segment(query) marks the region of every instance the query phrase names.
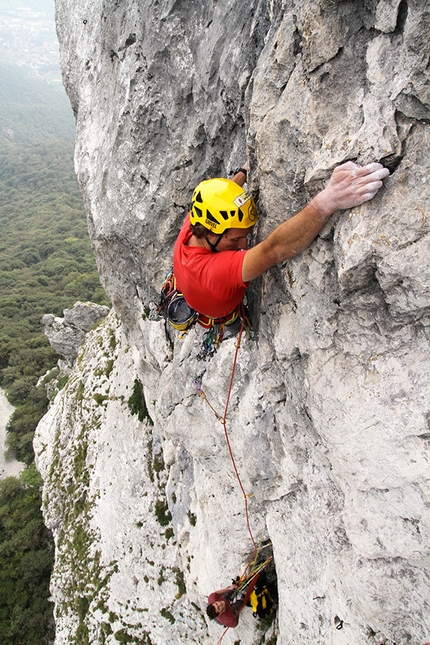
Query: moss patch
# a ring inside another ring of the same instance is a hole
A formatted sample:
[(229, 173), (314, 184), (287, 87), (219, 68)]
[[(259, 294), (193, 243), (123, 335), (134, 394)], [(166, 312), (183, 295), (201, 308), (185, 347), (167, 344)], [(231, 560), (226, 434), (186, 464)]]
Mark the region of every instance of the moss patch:
[(146, 403), (143, 390), (143, 385), (139, 379), (135, 379), (133, 388), (133, 392), (128, 401), (128, 404), (131, 414), (137, 415), (140, 422), (142, 422), (146, 419), (151, 426), (154, 426), (153, 421), (149, 414)]

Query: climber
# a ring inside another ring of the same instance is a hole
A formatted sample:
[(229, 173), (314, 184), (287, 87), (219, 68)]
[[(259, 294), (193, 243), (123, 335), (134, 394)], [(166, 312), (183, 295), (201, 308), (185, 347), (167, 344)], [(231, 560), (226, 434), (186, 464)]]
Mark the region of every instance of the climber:
[(246, 605), (253, 606), (250, 600), (255, 589), (259, 596), (264, 589), (269, 587), (267, 574), (272, 566), (271, 579), (271, 585), (273, 596), (270, 608), (266, 601), (264, 609), (269, 612), (274, 602), (276, 582), (276, 576), (274, 572), (273, 555), (261, 558), (260, 555), (262, 551), (273, 546), (270, 541), (266, 541), (255, 547), (253, 555), (242, 575), (235, 578), (231, 586), (211, 593), (208, 598), (207, 615), (225, 627), (236, 627), (239, 620), (239, 614)]
[(299, 254), (309, 246), (334, 212), (355, 207), (373, 198), (382, 185), (382, 181), (390, 172), (379, 163), (371, 163), (363, 167), (350, 161), (335, 168), (326, 188), (316, 195), (301, 211), (282, 223), (260, 243), (249, 249), (247, 239), (258, 218), (256, 206), (252, 197), (242, 188), (247, 178), (247, 165), (238, 170), (231, 180), (219, 178), (203, 181), (194, 189), (190, 213), (186, 217), (174, 247), (173, 270), (176, 281), (176, 287), (183, 295), (188, 306), (199, 315), (199, 320), (220, 321), (227, 324), (233, 320), (251, 280), (259, 276), (267, 269)]
[(235, 583), (230, 586), (210, 594), (208, 598), (208, 605), (206, 611), (207, 615), (212, 619), (214, 619), (220, 624), (226, 627), (236, 627), (238, 623), (240, 608), (241, 610), (243, 598), (231, 600), (237, 586)]

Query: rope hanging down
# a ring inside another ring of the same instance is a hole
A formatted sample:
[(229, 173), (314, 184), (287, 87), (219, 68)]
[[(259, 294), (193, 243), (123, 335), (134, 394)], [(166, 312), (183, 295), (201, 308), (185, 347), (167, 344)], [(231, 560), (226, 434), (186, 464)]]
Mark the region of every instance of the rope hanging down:
[[(254, 551), (243, 573), (240, 577), (235, 594), (236, 595), (245, 589), (247, 589), (239, 610), (239, 614), (246, 605), (262, 571), (273, 560), (273, 556), (258, 564), (256, 563), (260, 549), (257, 545), (253, 535), (250, 523), (249, 515), (248, 498), (253, 494), (247, 494), (243, 485), (236, 463), (233, 453), (227, 429), (227, 416), (237, 362), (238, 353), (246, 323), (242, 320), (235, 347), (235, 351), (227, 396), (224, 412), (222, 416), (217, 412), (208, 399), (198, 380), (194, 380), (194, 384), (199, 394), (205, 401), (216, 417), (222, 423), (230, 457), (238, 483), (243, 495), (245, 509), (246, 521), (248, 532), (253, 545)], [(228, 626), (219, 639), (216, 645), (220, 645), (229, 628)]]
[(225, 407), (223, 416), (219, 415), (210, 403), (206, 395), (198, 381), (193, 381), (196, 387), (200, 396), (204, 398), (210, 408), (214, 413), (217, 418), (222, 423), (229, 453), (236, 477), (243, 495), (244, 502), (247, 528), (254, 548), (254, 553), (251, 559), (252, 560), (257, 550), (257, 545), (252, 532), (249, 518), (248, 497), (252, 496), (252, 494), (247, 494), (242, 483), (233, 453), (227, 429), (227, 416), (237, 361), (238, 354), (245, 325), (244, 321), (242, 321), (236, 344), (234, 357)]

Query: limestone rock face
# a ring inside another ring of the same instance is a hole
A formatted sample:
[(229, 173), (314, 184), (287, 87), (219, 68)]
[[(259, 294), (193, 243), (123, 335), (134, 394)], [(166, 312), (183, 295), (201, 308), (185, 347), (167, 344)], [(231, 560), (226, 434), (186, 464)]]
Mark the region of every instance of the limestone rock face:
[(216, 643), (223, 631), (201, 615), (207, 595), (241, 573), (252, 551), (242, 492), (237, 481), (218, 415), (224, 412), (236, 341), (227, 340), (210, 360), (197, 361), (203, 331), (195, 327), (183, 339), (147, 315), (170, 265), (173, 245), (196, 183), (250, 161), (249, 188), (255, 193), (260, 213), (256, 241), (300, 208), (323, 186), (334, 166), (346, 160), (384, 162), (393, 172), (375, 199), (356, 209), (335, 214), (314, 243), (302, 255), (267, 272), (248, 292), (258, 339), (241, 341), (226, 427), (246, 496), (253, 539), (272, 539), (279, 587), (279, 611), (269, 633), (244, 609), (238, 629), (228, 631), (223, 642), (338, 645), (424, 645), (430, 638), (429, 392), (430, 222), (428, 213), (430, 120), (429, 68), (430, 12), (422, 0), (317, 0), (220, 1), (56, 0), (63, 78), (77, 119), (75, 162), (101, 278), (119, 320), (101, 343), (91, 334), (65, 387), (40, 425), (35, 444), (45, 482), (45, 514), (58, 543), (52, 596), (56, 599), (57, 645), (86, 636), (89, 643)]

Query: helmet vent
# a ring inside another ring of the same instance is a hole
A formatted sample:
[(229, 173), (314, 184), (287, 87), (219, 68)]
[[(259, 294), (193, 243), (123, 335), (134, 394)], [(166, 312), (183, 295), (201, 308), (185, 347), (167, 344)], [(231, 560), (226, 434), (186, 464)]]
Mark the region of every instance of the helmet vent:
[(211, 214), (209, 210), (207, 210), (206, 213), (207, 220), (216, 224), (219, 224), (219, 221)]
[(221, 235), (230, 228), (250, 229), (258, 219), (256, 206), (251, 195), (235, 182), (224, 178), (214, 178), (200, 182), (193, 192), (189, 217), (191, 225), (198, 223), (217, 235)]

